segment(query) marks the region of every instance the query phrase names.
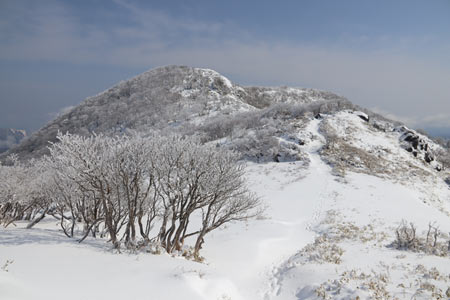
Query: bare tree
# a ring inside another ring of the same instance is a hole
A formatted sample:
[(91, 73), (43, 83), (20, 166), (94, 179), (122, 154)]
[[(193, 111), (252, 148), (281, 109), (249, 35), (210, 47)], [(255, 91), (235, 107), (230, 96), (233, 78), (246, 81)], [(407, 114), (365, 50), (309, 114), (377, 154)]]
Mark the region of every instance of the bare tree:
[[(61, 141), (52, 145), (50, 161), (59, 173), (54, 177), (63, 205), (62, 210), (69, 208), (72, 215), (71, 219), (73, 228), (73, 220), (82, 218), (85, 224), (85, 235), (82, 240), (91, 232), (95, 235), (95, 226), (100, 222), (104, 223), (114, 247), (119, 249), (120, 245), (119, 231), (124, 228), (123, 237), (127, 246), (131, 248), (136, 246), (136, 222), (138, 223), (141, 236), (147, 240), (153, 221), (156, 217), (156, 209), (153, 179), (153, 162), (155, 145), (152, 138), (143, 138), (137, 134), (112, 137), (100, 135), (86, 138), (69, 134), (59, 134), (57, 138)], [(69, 236), (73, 236), (73, 230), (71, 229)], [(64, 218), (64, 212), (61, 211), (61, 217)]]
[(124, 218), (125, 214), (118, 184), (119, 179), (117, 175), (114, 171), (114, 150), (117, 139), (106, 137), (101, 135), (88, 137), (87, 138), (69, 134), (58, 134), (59, 143), (54, 143), (50, 149), (51, 155), (56, 164), (63, 165), (71, 180), (77, 184), (81, 190), (87, 193), (91, 193), (99, 198), (104, 216), (104, 222), (108, 231), (111, 241), (116, 249), (120, 248), (120, 244), (117, 234), (125, 222)]
[(17, 220), (29, 220), (30, 222), (26, 228), (30, 228), (43, 219), (50, 208), (51, 202), (46, 196), (46, 191), (48, 171), (40, 161), (33, 160), (23, 163), (12, 157), (8, 166), (0, 166), (0, 176), (2, 179), (0, 182), (0, 221), (5, 227)]
[(208, 200), (206, 205), (202, 208), (202, 223), (196, 241), (193, 254), (195, 259), (200, 260), (199, 252), (202, 247), (206, 234), (222, 226), (227, 223), (235, 221), (245, 221), (258, 216), (261, 216), (264, 210), (262, 206), (259, 198), (248, 190), (244, 177), (244, 170), (243, 165), (236, 162), (236, 158), (233, 154), (222, 151), (216, 158), (214, 166), (214, 171), (209, 181), (210, 182)]
[(443, 171), (444, 170), (446, 170), (450, 169), (450, 149), (443, 148), (437, 152), (437, 158), (439, 162), (441, 162)]
[[(238, 156), (226, 150), (211, 146), (201, 145), (197, 139), (184, 139), (178, 136), (172, 136), (164, 143), (159, 155), (157, 171), (157, 180), (163, 205), (162, 223), (159, 235), (159, 240), (167, 252), (180, 251), (186, 238), (197, 235), (197, 241), (194, 250), (194, 255), (197, 259), (206, 234), (228, 222), (246, 220), (261, 214), (259, 199), (249, 192), (244, 179), (244, 170), (243, 165), (237, 163)], [(202, 227), (190, 232), (188, 227), (191, 217), (197, 210), (202, 212)]]
[[(155, 240), (169, 253), (182, 250), (186, 239), (195, 236), (194, 257), (200, 259), (199, 252), (208, 233), (229, 222), (247, 220), (262, 213), (260, 201), (248, 190), (244, 178), (244, 166), (238, 162), (238, 156), (230, 151), (210, 145), (203, 145), (199, 138), (174, 135), (163, 136), (152, 134), (143, 137), (136, 133), (126, 135), (111, 137), (100, 135), (85, 137), (69, 134), (58, 134), (58, 142), (50, 146), (50, 156), (38, 161), (32, 161), (26, 165), (0, 166), (0, 174), (11, 175), (9, 181), (0, 183), (2, 220), (6, 220), (6, 210), (15, 219), (23, 217), (24, 212), (31, 208), (33, 215), (30, 228), (49, 214), (58, 219), (62, 230), (69, 237), (74, 237), (79, 224), (84, 226), (80, 243), (90, 234), (95, 237), (97, 233), (107, 233), (114, 248), (119, 249), (123, 239), (127, 248), (134, 249)], [(189, 224), (195, 216), (202, 222), (199, 227), (193, 228)], [(149, 237), (156, 222), (160, 225), (155, 237)], [(22, 181), (27, 183), (27, 189), (17, 189)], [(138, 241), (138, 231), (143, 241)]]

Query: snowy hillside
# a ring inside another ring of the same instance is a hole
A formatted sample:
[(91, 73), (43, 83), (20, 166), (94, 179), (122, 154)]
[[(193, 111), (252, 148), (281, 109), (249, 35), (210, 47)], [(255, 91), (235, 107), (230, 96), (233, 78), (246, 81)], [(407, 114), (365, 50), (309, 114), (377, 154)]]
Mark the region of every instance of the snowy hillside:
[[(450, 173), (441, 153), (448, 151), (425, 136), (400, 124), (368, 112), (333, 94), (306, 89), (240, 87), (214, 71), (182, 67), (167, 67), (150, 71), (88, 99), (70, 112), (49, 124), (14, 151), (25, 158), (43, 152), (44, 146), (57, 130), (69, 130), (82, 135), (97, 130), (106, 134), (123, 133), (130, 129), (152, 130), (152, 134), (175, 134), (194, 135), (210, 149), (233, 149), (245, 165), (245, 179), (248, 187), (266, 206), (265, 215), (239, 223), (230, 222), (207, 235), (201, 253), (205, 261), (197, 262), (176, 252), (152, 251), (114, 250), (108, 237), (88, 237), (80, 244), (77, 240), (84, 229), (80, 221), (73, 238), (68, 238), (60, 228), (64, 220), (48, 216), (31, 229), (25, 229), (29, 221), (15, 221), (6, 228), (0, 227), (0, 299), (140, 299), (270, 300), (329, 299), (450, 299)], [(189, 226), (196, 230), (205, 215), (194, 214)], [(188, 237), (185, 244), (192, 246), (196, 239)], [(82, 172), (103, 167), (88, 165)], [(159, 155), (171, 149), (162, 147)]]
[[(83, 245), (67, 238), (57, 229), (56, 220), (49, 218), (35, 229), (25, 230), (22, 223), (0, 230), (0, 251), (3, 269), (0, 273), (0, 289), (3, 299), (56, 299), (63, 295), (67, 299), (265, 299), (356, 299), (427, 299), (442, 299), (437, 295), (445, 296), (450, 283), (450, 265), (447, 250), (450, 228), (449, 213), (450, 189), (433, 174), (424, 182), (422, 176), (410, 176), (408, 182), (348, 171), (344, 177), (333, 175), (332, 168), (321, 159), (320, 152), (327, 140), (318, 129), (326, 122), (354, 122), (360, 129), (359, 134), (370, 134), (362, 120), (349, 113), (342, 113), (332, 116), (310, 120), (305, 128), (297, 133), (304, 143), (302, 150), (306, 153), (309, 163), (293, 162), (256, 164), (248, 162), (247, 175), (250, 187), (267, 203), (266, 218), (246, 224), (234, 224), (209, 236), (203, 254), (207, 258), (204, 264), (166, 255), (114, 253), (103, 240), (89, 238)], [(404, 219), (417, 226), (417, 234), (425, 239), (430, 221), (441, 233), (437, 242), (444, 252), (413, 251), (397, 249), (392, 243), (396, 240), (395, 231)], [(385, 147), (394, 149), (399, 140), (392, 138), (377, 141)], [(376, 148), (377, 139), (373, 138), (371, 147)], [(406, 162), (412, 158), (400, 154)]]
[(150, 70), (131, 79), (124, 81), (97, 95), (86, 99), (79, 105), (49, 123), (31, 136), (22, 144), (9, 152), (17, 154), (22, 158), (38, 157), (47, 152), (48, 141), (55, 142), (58, 131), (86, 135), (94, 133), (104, 133), (117, 134), (131, 129), (144, 130), (157, 129), (173, 131), (179, 130), (180, 125), (187, 132), (186, 126), (195, 127), (219, 116), (227, 117), (231, 115), (261, 110), (277, 103), (286, 103), (305, 104), (324, 101), (349, 102), (345, 99), (332, 93), (309, 89), (281, 87), (270, 88), (264, 87), (244, 87), (231, 83), (227, 78), (212, 70), (178, 66), (168, 66)]

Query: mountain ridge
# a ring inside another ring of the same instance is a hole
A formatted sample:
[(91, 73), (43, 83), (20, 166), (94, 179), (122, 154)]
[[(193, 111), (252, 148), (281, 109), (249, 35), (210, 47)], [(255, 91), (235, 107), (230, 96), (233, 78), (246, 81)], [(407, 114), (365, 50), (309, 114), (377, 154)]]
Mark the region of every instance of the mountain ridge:
[(233, 112), (246, 111), (265, 108), (275, 103), (309, 103), (319, 100), (334, 100), (349, 101), (345, 98), (335, 94), (318, 90), (286, 87), (242, 87), (233, 83), (225, 77), (212, 70), (172, 65), (153, 69), (121, 82), (102, 92), (87, 98), (69, 111), (49, 122), (20, 145), (7, 153), (16, 153), (22, 158), (37, 157), (47, 152), (48, 141), (54, 142), (58, 131), (75, 133), (85, 135), (102, 132), (116, 133), (129, 129), (147, 129), (151, 127), (163, 128), (169, 122), (173, 122), (174, 110), (176, 115), (186, 115), (189, 109), (193, 114), (218, 113), (229, 114)]
[[(320, 154), (334, 169), (338, 174), (344, 174), (346, 170), (395, 177), (394, 169), (401, 175), (412, 167), (426, 174), (441, 171), (442, 167), (436, 156), (436, 151), (442, 151), (441, 146), (422, 134), (408, 128), (399, 122), (393, 121), (353, 104), (344, 97), (328, 92), (308, 88), (276, 87), (246, 87), (235, 84), (214, 70), (171, 65), (153, 69), (121, 82), (102, 92), (87, 98), (69, 111), (57, 117), (17, 146), (0, 156), (4, 159), (11, 154), (15, 154), (21, 159), (37, 158), (48, 153), (48, 144), (55, 141), (58, 132), (87, 136), (96, 133), (119, 135), (131, 130), (145, 132), (151, 131), (174, 132), (183, 135), (199, 135), (205, 143), (212, 142), (238, 152), (243, 159), (260, 162), (302, 161), (309, 164), (303, 146), (308, 138), (302, 132), (312, 118), (322, 118), (321, 131), (328, 140)], [(380, 142), (374, 144), (371, 139)]]

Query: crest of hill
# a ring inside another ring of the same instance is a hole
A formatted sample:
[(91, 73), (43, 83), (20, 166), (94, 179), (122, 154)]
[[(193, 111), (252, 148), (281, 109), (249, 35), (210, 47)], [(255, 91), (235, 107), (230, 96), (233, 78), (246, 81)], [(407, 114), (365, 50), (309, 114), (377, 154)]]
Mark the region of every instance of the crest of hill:
[(212, 118), (220, 116), (229, 116), (263, 110), (276, 105), (280, 106), (292, 104), (299, 105), (307, 105), (315, 102), (342, 103), (351, 104), (346, 99), (332, 93), (312, 89), (281, 87), (245, 87), (237, 85), (213, 70), (188, 67), (184, 66), (168, 66), (153, 69), (128, 80), (122, 82), (97, 95), (87, 98), (80, 104), (52, 121), (2, 156), (16, 153), (22, 160), (40, 156), (47, 153), (48, 142), (55, 142), (58, 131), (84, 135), (96, 133), (116, 134), (130, 129), (135, 130), (160, 130), (202, 125)]

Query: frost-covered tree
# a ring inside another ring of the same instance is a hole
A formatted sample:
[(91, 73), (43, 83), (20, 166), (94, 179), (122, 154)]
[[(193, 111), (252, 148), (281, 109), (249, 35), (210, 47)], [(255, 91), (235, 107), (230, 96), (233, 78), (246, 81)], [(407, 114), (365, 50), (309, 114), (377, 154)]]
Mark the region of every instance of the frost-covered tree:
[(117, 179), (110, 169), (112, 162), (112, 156), (113, 140), (102, 136), (94, 136), (87, 138), (68, 134), (64, 135), (58, 134), (59, 142), (52, 145), (50, 151), (55, 164), (60, 172), (65, 173), (85, 194), (92, 193), (96, 199), (97, 197), (102, 205), (104, 221), (109, 232), (111, 241), (116, 248), (120, 247), (117, 235), (123, 219), (123, 214), (120, 199), (116, 197), (116, 188), (115, 183)]
[(23, 217), (23, 214), (25, 210), (26, 203), (20, 200), (19, 189), (25, 185), (27, 180), (25, 167), (21, 164), (19, 164), (17, 160), (13, 159), (9, 165), (0, 165), (0, 221), (5, 227), (15, 220)]
[(17, 220), (30, 220), (28, 228), (32, 227), (38, 222), (43, 219), (50, 208), (51, 202), (47, 196), (48, 186), (47, 180), (49, 171), (41, 161), (33, 160), (26, 162), (20, 162), (14, 157), (10, 157), (8, 165), (0, 166), (0, 194), (0, 221), (6, 226)]
[(444, 148), (444, 147), (442, 148), (437, 150), (436, 153), (437, 160), (442, 164), (442, 168), (444, 171), (448, 171), (450, 168), (450, 149), (448, 148)]
[[(181, 250), (187, 237), (198, 235), (202, 241), (204, 235), (214, 229), (228, 222), (247, 219), (258, 214), (256, 210), (259, 205), (259, 200), (252, 195), (247, 188), (243, 178), (242, 166), (237, 163), (237, 156), (226, 150), (209, 145), (201, 145), (198, 139), (188, 139), (178, 136), (171, 136), (163, 141), (157, 157), (156, 172), (155, 176), (163, 209), (161, 226), (158, 237), (161, 244), (169, 253)], [(203, 221), (202, 229), (195, 228), (193, 231), (189, 231), (189, 224), (193, 215), (197, 211), (202, 211), (205, 217)], [(195, 253), (198, 255), (202, 242), (198, 242)]]
[[(134, 249), (156, 241), (169, 253), (182, 250), (188, 237), (196, 238), (193, 254), (198, 259), (205, 235), (228, 222), (246, 220), (261, 213), (259, 199), (249, 192), (245, 182), (243, 165), (238, 162), (238, 155), (220, 147), (202, 144), (200, 138), (171, 134), (164, 136), (153, 134), (142, 135), (135, 133), (117, 136), (94, 135), (89, 137), (59, 133), (57, 142), (50, 145), (50, 156), (23, 164), (13, 158), (10, 166), (0, 166), (0, 175), (5, 179), (0, 184), (0, 219), (3, 223), (25, 218), (24, 214), (29, 214), (30, 228), (47, 215), (57, 218), (64, 233), (70, 238), (79, 234), (80, 224), (83, 228), (80, 243), (90, 234), (94, 237), (107, 235), (115, 248), (119, 249), (123, 241), (127, 248)], [(191, 226), (192, 219), (197, 217), (197, 225)]]
[(209, 179), (208, 204), (201, 208), (202, 214), (202, 219), (201, 226), (198, 232), (193, 254), (196, 259), (200, 259), (199, 252), (202, 247), (206, 234), (222, 226), (227, 223), (235, 221), (244, 221), (261, 215), (263, 211), (260, 201), (255, 195), (249, 192), (244, 177), (244, 169), (242, 164), (236, 163), (236, 155), (229, 153), (221, 153), (215, 159), (212, 166), (213, 170)]
[(112, 243), (117, 248), (121, 247), (118, 235), (121, 229), (125, 228), (125, 240), (127, 244), (134, 244), (136, 239), (136, 220), (139, 223), (141, 234), (148, 234), (150, 223), (147, 223), (147, 229), (142, 224), (142, 219), (145, 214), (151, 220), (155, 215), (145, 213), (155, 205), (150, 203), (150, 190), (152, 186), (152, 152), (154, 148), (149, 139), (143, 139), (137, 135), (110, 137), (100, 135), (88, 137), (84, 137), (68, 134), (58, 134), (59, 142), (53, 144), (50, 150), (52, 161), (59, 174), (58, 180), (62, 183), (68, 180), (76, 184), (78, 188), (82, 193), (82, 197), (90, 199), (91, 206), (102, 211), (102, 215), (84, 219), (92, 226), (99, 221), (104, 222)]

